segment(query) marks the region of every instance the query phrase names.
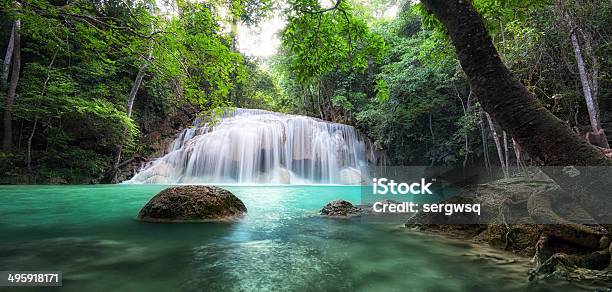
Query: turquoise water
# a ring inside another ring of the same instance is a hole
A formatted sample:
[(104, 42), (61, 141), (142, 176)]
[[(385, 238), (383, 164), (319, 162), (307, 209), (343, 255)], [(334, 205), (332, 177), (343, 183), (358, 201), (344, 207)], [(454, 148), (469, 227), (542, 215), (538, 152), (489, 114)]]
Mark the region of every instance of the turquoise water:
[[(581, 290), (589, 288), (565, 282), (528, 283), (526, 272), (530, 264), (522, 259), (512, 259), (509, 254), (498, 254), (491, 250), (412, 231), (392, 225), (362, 225), (359, 219), (325, 219), (317, 216), (317, 211), (327, 202), (340, 198), (359, 203), (360, 187), (310, 186), (271, 187), (267, 186), (226, 186), (244, 202), (249, 214), (237, 223), (179, 224), (161, 224), (145, 223), (134, 220), (140, 208), (164, 186), (148, 185), (105, 185), (100, 186), (14, 186), (0, 187), (0, 270), (61, 270), (64, 276), (64, 287), (47, 290), (68, 291), (316, 291), (512, 291), (522, 290), (539, 291)], [(21, 287), (12, 290), (31, 291)]]

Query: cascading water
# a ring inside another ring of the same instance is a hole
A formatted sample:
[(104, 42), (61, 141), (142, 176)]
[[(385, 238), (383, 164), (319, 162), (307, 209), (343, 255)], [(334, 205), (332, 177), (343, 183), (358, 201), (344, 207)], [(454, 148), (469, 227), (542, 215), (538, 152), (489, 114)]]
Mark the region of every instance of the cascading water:
[(200, 126), (200, 120), (195, 120), (194, 127), (183, 130), (169, 147), (169, 153), (147, 165), (127, 183), (188, 183), (319, 184), (361, 184), (360, 167), (367, 165), (368, 161), (374, 161), (374, 153), (366, 147), (367, 141), (360, 137), (352, 126), (328, 122), (310, 117), (283, 114), (261, 110), (237, 108), (226, 113), (218, 122), (211, 126), (207, 124)]

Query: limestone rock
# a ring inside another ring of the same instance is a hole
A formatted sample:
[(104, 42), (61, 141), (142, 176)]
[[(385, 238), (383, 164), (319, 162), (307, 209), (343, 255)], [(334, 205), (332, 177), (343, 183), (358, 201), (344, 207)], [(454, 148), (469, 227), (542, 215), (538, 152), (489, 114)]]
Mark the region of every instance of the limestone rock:
[(241, 200), (227, 190), (213, 186), (177, 186), (165, 189), (152, 198), (141, 210), (138, 215), (139, 220), (151, 222), (193, 222), (222, 221), (235, 219), (240, 217), (246, 213), (247, 209)]

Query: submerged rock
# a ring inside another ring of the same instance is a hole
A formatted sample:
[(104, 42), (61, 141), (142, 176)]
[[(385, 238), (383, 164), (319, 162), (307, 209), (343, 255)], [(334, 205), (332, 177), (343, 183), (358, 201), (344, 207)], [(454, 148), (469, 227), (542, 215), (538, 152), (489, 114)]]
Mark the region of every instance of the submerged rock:
[(346, 217), (360, 215), (362, 209), (358, 207), (353, 206), (353, 204), (347, 201), (343, 200), (336, 200), (329, 203), (321, 209), (320, 214), (325, 216), (334, 217)]
[(162, 191), (152, 198), (140, 211), (138, 215), (139, 220), (151, 222), (199, 222), (231, 220), (242, 216), (247, 210), (243, 202), (230, 192), (224, 189), (213, 186), (178, 186), (168, 188)]

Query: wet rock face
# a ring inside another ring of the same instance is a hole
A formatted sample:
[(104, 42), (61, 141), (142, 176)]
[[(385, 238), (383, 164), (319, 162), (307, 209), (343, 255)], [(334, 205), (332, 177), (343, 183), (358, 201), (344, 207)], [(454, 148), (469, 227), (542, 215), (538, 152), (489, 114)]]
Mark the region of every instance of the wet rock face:
[(162, 191), (152, 198), (140, 211), (138, 215), (139, 220), (151, 222), (196, 222), (219, 221), (230, 220), (238, 218), (245, 214), (248, 211), (243, 202), (230, 192), (222, 188), (211, 186), (178, 186), (168, 188)]
[(334, 217), (346, 217), (360, 215), (361, 211), (361, 208), (356, 207), (351, 203), (347, 201), (343, 200), (337, 200), (329, 203), (321, 209), (320, 214), (325, 216)]

